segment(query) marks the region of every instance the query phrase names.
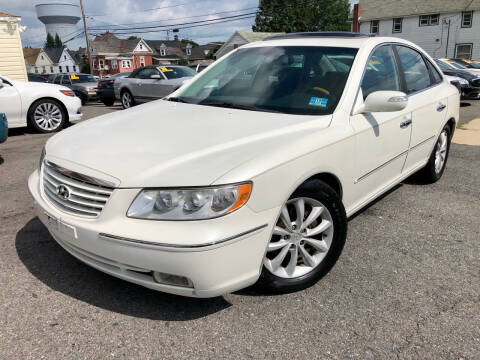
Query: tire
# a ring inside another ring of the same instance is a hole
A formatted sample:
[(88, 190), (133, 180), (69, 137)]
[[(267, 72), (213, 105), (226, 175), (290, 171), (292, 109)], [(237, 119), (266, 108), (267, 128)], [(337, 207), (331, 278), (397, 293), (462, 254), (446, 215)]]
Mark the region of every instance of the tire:
[(104, 100), (102, 101), (105, 106), (113, 106), (115, 101), (110, 99), (108, 100)]
[(127, 109), (136, 105), (135, 100), (133, 96), (129, 90), (123, 90), (121, 93), (121, 100), (123, 109)]
[(441, 132), (433, 149), (427, 164), (418, 174), (421, 180), (426, 183), (434, 183), (438, 181), (442, 176), (444, 172), (447, 162), (450, 148), (451, 138), (451, 131), (449, 125), (445, 125)]
[[(275, 227), (267, 248), (260, 277), (255, 287), (260, 290), (269, 293), (287, 293), (306, 289), (320, 280), (334, 266), (342, 251), (347, 237), (347, 219), (344, 207), (338, 194), (329, 186), (323, 182), (315, 179), (307, 182), (295, 191), (282, 208), (282, 212)], [(302, 222), (306, 229), (298, 228), (298, 216), (302, 200), (304, 204)], [(290, 227), (293, 231), (287, 229), (288, 217), (290, 220)], [(313, 210), (318, 207), (323, 207), (323, 211)], [(282, 252), (285, 253), (282, 261)], [(287, 218), (284, 213), (289, 213)]]
[(76, 92), (75, 95), (80, 98), (81, 102), (81, 105), (84, 106), (88, 101), (88, 96), (82, 93), (78, 92)]
[(65, 125), (67, 121), (67, 115), (61, 103), (52, 99), (40, 99), (31, 106), (28, 112), (28, 123), (35, 131), (42, 133), (52, 133), (61, 130)]

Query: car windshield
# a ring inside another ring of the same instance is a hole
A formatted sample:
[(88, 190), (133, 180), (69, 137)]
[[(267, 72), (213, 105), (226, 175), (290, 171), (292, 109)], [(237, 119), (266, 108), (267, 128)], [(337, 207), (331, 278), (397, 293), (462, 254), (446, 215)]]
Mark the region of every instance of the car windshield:
[(69, 76), (72, 82), (73, 83), (81, 83), (92, 82), (96, 82), (95, 78), (91, 75), (77, 74), (76, 75), (73, 74)]
[(435, 60), (436, 64), (439, 66), (442, 71), (456, 70), (456, 69), (443, 61), (439, 60)]
[(161, 66), (160, 69), (168, 79), (174, 79), (186, 77), (192, 77), (196, 75), (195, 71), (187, 67), (175, 67)]
[(120, 78), (129, 76), (132, 73), (130, 72), (124, 72), (122, 73), (118, 73), (114, 75), (111, 76), (111, 78)]
[(480, 62), (476, 61), (471, 61), (467, 62), (466, 60), (462, 61), (456, 61), (456, 63), (459, 63), (467, 67), (467, 68), (480, 69)]
[(176, 100), (203, 105), (220, 106), (260, 111), (267, 111), (303, 115), (323, 115), (333, 113), (342, 95), (350, 70), (358, 49), (334, 47), (292, 46), (277, 47), (260, 47), (241, 49), (230, 55), (208, 70), (197, 80), (180, 93)]
[(468, 69), (466, 65), (460, 64), (460, 63), (453, 60), (445, 60), (444, 62), (451, 66), (452, 68), (456, 69), (465, 70), (463, 69)]

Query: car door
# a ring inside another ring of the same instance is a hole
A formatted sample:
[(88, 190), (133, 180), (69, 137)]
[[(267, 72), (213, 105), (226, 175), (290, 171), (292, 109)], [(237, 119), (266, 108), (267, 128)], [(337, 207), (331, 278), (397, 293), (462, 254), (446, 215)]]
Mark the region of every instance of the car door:
[(406, 46), (396, 45), (400, 68), (404, 75), (407, 93), (409, 97), (409, 102), (408, 107), (412, 113), (412, 132), (410, 146), (410, 150), (405, 165), (404, 171), (407, 172), (425, 163), (429, 157), (441, 127), (445, 122), (447, 102), (447, 98), (445, 95), (445, 86), (447, 86), (440, 75), (430, 62), (420, 53), (416, 50)]
[[(149, 100), (153, 100), (162, 98), (166, 95), (163, 95), (164, 91), (162, 90), (165, 84), (166, 80), (165, 76), (156, 68), (149, 68), (148, 79), (145, 79), (142, 85), (145, 93), (145, 97)], [(152, 76), (159, 76), (159, 78), (152, 78)]]
[(12, 83), (3, 78), (0, 78), (2, 80), (3, 84), (0, 85), (0, 112), (5, 114), (10, 125), (20, 125), (25, 124), (26, 121), (25, 116), (27, 115), (22, 113), (22, 107), (21, 98), (19, 93)]
[[(410, 122), (411, 118), (411, 111), (406, 109), (398, 112), (379, 112), (355, 115), (351, 116), (350, 123), (354, 130), (356, 139), (355, 145), (356, 149), (355, 153), (356, 163), (354, 183), (358, 194), (360, 194), (358, 201), (362, 203), (368, 200), (400, 177), (408, 151), (411, 132)], [(373, 51), (367, 63), (355, 107), (361, 106), (369, 94), (378, 91), (403, 91), (402, 80), (392, 45), (382, 45)]]
[(131, 88), (133, 95), (137, 101), (147, 101), (151, 94), (150, 94), (147, 86), (148, 82), (154, 80), (149, 78), (152, 74), (152, 68), (144, 68), (137, 73), (135, 77), (130, 84), (131, 84)]

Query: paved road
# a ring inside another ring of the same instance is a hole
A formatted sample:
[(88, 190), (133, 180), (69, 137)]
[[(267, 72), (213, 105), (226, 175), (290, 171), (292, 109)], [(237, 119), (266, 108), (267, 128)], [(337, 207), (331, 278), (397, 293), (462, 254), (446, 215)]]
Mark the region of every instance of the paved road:
[[(0, 246), (0, 359), (76, 358), (81, 359), (131, 358), (247, 358), (290, 359), (294, 358), (369, 359), (391, 358), (478, 359), (480, 355), (480, 182), (480, 147), (453, 145), (447, 169), (441, 182), (426, 187), (410, 179), (350, 220), (347, 245), (337, 265), (321, 282), (306, 291), (282, 296), (263, 296), (247, 290), (214, 299), (190, 299), (155, 292), (116, 279), (92, 269), (76, 260), (59, 247), (35, 217), (26, 187), (27, 177), (37, 165), (39, 153), (48, 135), (29, 134), (17, 129), (7, 143), (0, 145)], [(108, 109), (94, 105), (85, 107), (87, 117)]]

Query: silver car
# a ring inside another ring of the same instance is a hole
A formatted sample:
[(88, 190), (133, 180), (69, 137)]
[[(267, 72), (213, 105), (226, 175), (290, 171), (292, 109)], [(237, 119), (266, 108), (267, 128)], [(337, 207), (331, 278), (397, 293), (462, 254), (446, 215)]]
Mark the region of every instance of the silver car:
[(196, 71), (184, 66), (166, 66), (154, 65), (141, 68), (135, 71), (129, 76), (125, 78), (117, 79), (114, 84), (115, 97), (121, 100), (124, 109), (129, 108), (139, 103), (160, 99), (170, 94), (177, 89), (186, 81), (196, 75)]

